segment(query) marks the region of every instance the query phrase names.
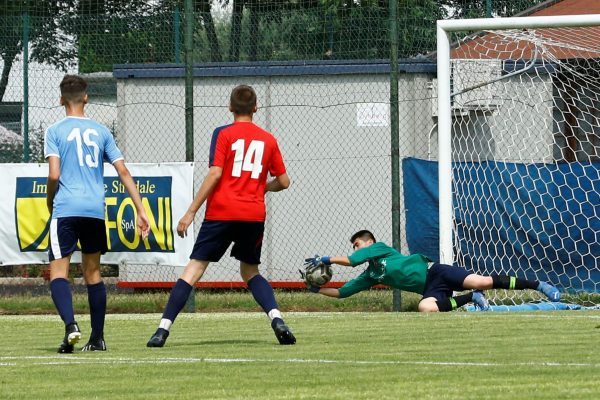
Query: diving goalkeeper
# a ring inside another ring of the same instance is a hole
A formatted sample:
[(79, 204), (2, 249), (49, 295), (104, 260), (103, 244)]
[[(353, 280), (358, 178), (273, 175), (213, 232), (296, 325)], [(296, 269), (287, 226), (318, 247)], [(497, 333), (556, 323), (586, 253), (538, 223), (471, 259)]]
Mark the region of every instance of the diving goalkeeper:
[[(454, 310), (472, 301), (478, 310), (489, 311), (489, 304), (482, 291), (488, 289), (504, 289), (517, 290), (532, 289), (541, 292), (552, 301), (560, 301), (560, 293), (557, 288), (545, 282), (528, 280), (511, 276), (503, 275), (481, 276), (462, 268), (433, 262), (422, 254), (404, 255), (393, 248), (381, 242), (377, 242), (373, 234), (367, 230), (362, 230), (353, 234), (350, 240), (355, 251), (349, 256), (316, 256), (305, 260), (305, 265), (308, 269), (323, 263), (327, 265), (334, 264), (353, 267), (368, 262), (368, 267), (362, 274), (346, 283), (339, 289), (318, 287), (305, 280), (310, 291), (334, 298), (345, 298), (378, 284), (383, 284), (394, 288), (423, 295), (418, 305), (419, 312), (445, 312)], [(453, 291), (474, 290), (466, 294), (453, 296)]]

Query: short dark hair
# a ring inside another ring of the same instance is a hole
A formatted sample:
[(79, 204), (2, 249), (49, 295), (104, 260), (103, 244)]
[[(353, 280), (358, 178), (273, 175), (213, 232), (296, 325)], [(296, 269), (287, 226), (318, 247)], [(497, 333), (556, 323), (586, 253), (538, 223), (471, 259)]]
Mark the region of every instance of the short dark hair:
[(87, 83), (82, 77), (75, 75), (65, 75), (63, 79), (60, 84), (61, 95), (66, 102), (71, 103), (83, 103), (87, 90)]
[(352, 235), (350, 239), (351, 244), (352, 242), (353, 244), (355, 240), (359, 238), (363, 240), (367, 240), (371, 239), (375, 244), (376, 240), (372, 232), (368, 230), (360, 230)]
[(257, 98), (256, 94), (254, 90), (251, 86), (245, 85), (239, 85), (233, 89), (231, 95), (230, 100), (230, 104), (231, 110), (234, 114), (243, 115), (252, 115), (256, 106), (257, 102)]

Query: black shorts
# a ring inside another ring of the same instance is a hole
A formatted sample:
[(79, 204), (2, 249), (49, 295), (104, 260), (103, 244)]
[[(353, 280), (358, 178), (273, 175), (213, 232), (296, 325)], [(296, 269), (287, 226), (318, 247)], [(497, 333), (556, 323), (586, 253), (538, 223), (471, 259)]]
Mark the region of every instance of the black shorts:
[(452, 296), (453, 291), (460, 291), (464, 290), (463, 284), (466, 277), (472, 273), (463, 268), (442, 264), (436, 263), (431, 266), (427, 272), (425, 287), (423, 294), (423, 298), (433, 297), (437, 300), (442, 300)]
[(65, 217), (52, 219), (50, 223), (49, 239), (49, 261), (62, 258), (70, 255), (77, 250), (78, 240), (81, 247), (82, 253), (89, 254), (100, 252), (102, 254), (106, 253), (107, 249), (107, 238), (106, 234), (105, 221), (102, 219), (86, 217)]
[(261, 253), (264, 230), (264, 222), (244, 221), (221, 221), (205, 220), (202, 224), (192, 252), (189, 258), (195, 260), (215, 262), (219, 261), (233, 241), (234, 245), (231, 251), (231, 256), (240, 261), (250, 264), (260, 264)]

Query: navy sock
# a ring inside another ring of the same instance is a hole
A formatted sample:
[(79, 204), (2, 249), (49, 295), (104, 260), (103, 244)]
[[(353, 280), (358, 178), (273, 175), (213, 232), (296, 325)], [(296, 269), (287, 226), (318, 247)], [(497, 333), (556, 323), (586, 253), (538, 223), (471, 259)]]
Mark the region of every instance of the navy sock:
[(271, 286), (268, 282), (262, 275), (258, 274), (249, 280), (247, 284), (255, 300), (262, 308), (267, 314), (274, 309), (278, 309), (273, 290)]
[(106, 310), (106, 288), (103, 281), (93, 285), (87, 285), (88, 301), (90, 309), (91, 327), (92, 328), (91, 335), (91, 340), (98, 340), (103, 338), (103, 334)]
[(173, 322), (185, 305), (190, 294), (193, 288), (192, 286), (182, 279), (178, 279), (178, 280), (172, 290), (169, 299), (162, 317), (163, 319), (167, 319)]
[(51, 297), (59, 314), (65, 325), (68, 325), (75, 322), (74, 315), (71, 290), (69, 282), (63, 278), (57, 278), (50, 282)]

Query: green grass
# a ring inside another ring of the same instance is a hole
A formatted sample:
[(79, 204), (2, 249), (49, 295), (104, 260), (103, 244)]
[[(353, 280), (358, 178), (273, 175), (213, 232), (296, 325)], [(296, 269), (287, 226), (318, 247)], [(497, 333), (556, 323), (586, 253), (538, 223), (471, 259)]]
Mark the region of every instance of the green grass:
[[(288, 311), (392, 311), (392, 292), (388, 290), (373, 290), (362, 292), (347, 299), (342, 300), (329, 298), (311, 293), (305, 290), (276, 290), (276, 297), (281, 309)], [(197, 290), (195, 297), (196, 309), (200, 312), (237, 312), (241, 311), (256, 312), (260, 310), (249, 291), (243, 290), (238, 291), (232, 290), (215, 291), (211, 290)], [(162, 312), (167, 302), (170, 291), (160, 291), (162, 292), (126, 294), (108, 293), (107, 300), (107, 313), (153, 313)], [(57, 314), (49, 292), (47, 296), (31, 296), (26, 294), (22, 295), (0, 296), (0, 315)], [(83, 293), (77, 293), (73, 295), (74, 312), (82, 314), (89, 313), (87, 294)], [(402, 296), (402, 311), (415, 311), (420, 297), (411, 293), (405, 292)]]
[[(597, 378), (600, 371), (600, 352), (596, 343), (600, 329), (600, 312), (568, 312), (504, 313), (468, 313), (460, 312), (433, 314), (405, 313), (285, 313), (286, 319), (298, 338), (296, 346), (279, 346), (263, 313), (201, 313), (180, 315), (165, 348), (148, 350), (144, 345), (158, 324), (159, 314), (129, 315), (111, 315), (107, 317), (106, 338), (109, 351), (105, 353), (62, 355), (54, 353), (62, 335), (62, 324), (57, 316), (0, 316), (0, 395), (2, 399), (42, 398), (47, 399), (159, 399), (166, 398), (189, 399), (399, 399), (599, 399), (600, 389)], [(77, 315), (85, 337), (89, 330), (89, 316)]]

